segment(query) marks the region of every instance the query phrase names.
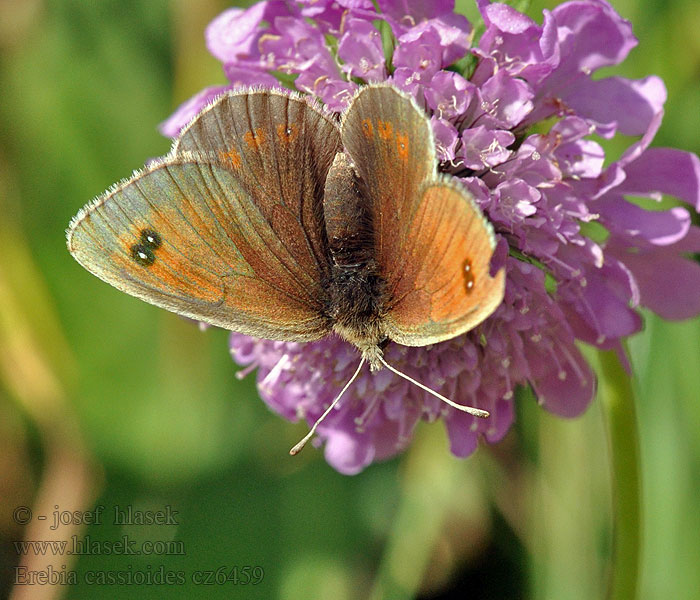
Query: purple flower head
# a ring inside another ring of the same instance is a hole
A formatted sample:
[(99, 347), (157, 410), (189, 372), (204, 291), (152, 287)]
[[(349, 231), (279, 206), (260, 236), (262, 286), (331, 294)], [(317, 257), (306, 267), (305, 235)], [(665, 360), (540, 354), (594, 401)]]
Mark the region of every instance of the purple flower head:
[[(229, 9), (212, 22), (207, 31), (207, 48), (220, 60), (232, 86), (285, 84), (318, 98), (331, 110), (341, 112), (359, 85), (386, 80), (413, 96), (431, 120), (440, 170), (460, 179), (493, 225), (498, 242), (491, 269), (506, 268), (505, 298), (493, 315), (469, 333), (433, 346), (408, 348), (391, 342), (385, 349), (386, 362), (456, 402), (488, 410), (492, 417), (482, 420), (456, 410), (388, 371), (363, 371), (316, 432), (329, 464), (348, 475), (405, 450), (419, 421), (444, 420), (453, 455), (468, 456), (482, 439), (492, 443), (501, 439), (512, 425), (516, 387), (529, 385), (544, 409), (566, 418), (584, 412), (595, 391), (595, 375), (577, 347), (577, 341), (622, 353), (621, 340), (643, 327), (639, 307), (646, 307), (668, 319), (683, 319), (700, 313), (700, 266), (689, 257), (700, 250), (700, 229), (691, 223), (691, 214), (700, 210), (700, 159), (677, 149), (649, 147), (661, 121), (667, 91), (659, 78), (594, 77), (599, 68), (619, 64), (637, 43), (630, 26), (605, 0), (573, 0), (544, 13), (541, 25), (508, 5), (476, 0), (486, 29), (475, 42), (473, 26), (446, 0), (414, 2), (381, 0), (376, 5), (368, 0), (302, 1), (269, 0), (245, 9)], [(352, 375), (360, 358), (353, 346), (335, 337), (307, 344), (266, 341), (232, 333), (230, 344), (235, 361), (257, 371), (259, 393), (270, 408), (286, 418), (314, 423)], [(179, 108), (161, 128), (172, 137), (223, 88), (208, 88)], [(639, 138), (620, 156), (607, 157), (596, 138), (611, 138), (618, 134)], [(683, 203), (666, 211), (647, 209), (665, 194)]]

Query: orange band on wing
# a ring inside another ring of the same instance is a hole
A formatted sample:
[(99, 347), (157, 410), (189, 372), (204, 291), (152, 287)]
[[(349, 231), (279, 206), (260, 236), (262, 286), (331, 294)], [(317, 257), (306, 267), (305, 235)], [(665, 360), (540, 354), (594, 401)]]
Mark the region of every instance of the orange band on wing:
[(379, 137), (384, 140), (388, 140), (392, 138), (393, 132), (393, 126), (391, 122), (387, 121), (378, 120), (377, 124)]
[(277, 125), (277, 134), (279, 141), (285, 144), (289, 143), (294, 141), (298, 135), (298, 127), (296, 123), (285, 124), (281, 123)]
[(239, 153), (236, 149), (232, 147), (228, 151), (220, 150), (219, 155), (220, 160), (224, 163), (231, 166), (236, 169), (240, 167), (242, 161), (241, 157)]
[(266, 133), (263, 128), (258, 127), (254, 131), (248, 131), (243, 135), (244, 140), (249, 147), (254, 150), (260, 148), (266, 141)]
[(408, 160), (409, 152), (409, 143), (408, 136), (404, 133), (399, 133), (397, 132), (396, 136), (397, 152), (400, 159), (404, 161), (404, 162)]

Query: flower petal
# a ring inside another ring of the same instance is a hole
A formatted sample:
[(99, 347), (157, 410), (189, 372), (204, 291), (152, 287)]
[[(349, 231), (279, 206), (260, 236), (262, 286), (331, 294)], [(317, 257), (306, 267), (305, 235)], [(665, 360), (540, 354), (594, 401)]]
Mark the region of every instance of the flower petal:
[(700, 211), (700, 158), (695, 154), (672, 148), (648, 148), (635, 160), (624, 167), (626, 178), (615, 191), (626, 194), (649, 195), (655, 193), (667, 194), (684, 201), (694, 207), (696, 211)]
[(455, 149), (459, 140), (457, 129), (447, 120), (432, 116), (431, 123), (439, 162), (445, 162), (450, 161), (455, 158)]
[[(522, 14), (509, 5), (501, 3), (478, 2), (486, 27), (475, 53), (480, 56), (493, 58), (503, 70), (512, 76), (521, 78), (532, 84), (536, 84), (550, 74), (559, 61), (556, 25), (550, 13), (545, 12), (545, 22), (542, 28), (527, 16)], [(478, 66), (472, 81), (481, 84), (485, 79)]]
[(439, 35), (433, 29), (424, 29), (417, 35), (407, 34), (407, 37), (399, 38), (399, 44), (393, 53), (393, 65), (398, 69), (409, 69), (412, 73), (411, 79), (424, 84), (428, 84), (433, 75), (437, 73), (442, 67), (442, 50)]
[[(533, 365), (533, 371), (530, 382), (540, 405), (550, 412), (559, 416), (570, 418), (576, 417), (583, 413), (594, 397), (596, 388), (596, 377), (592, 370), (579, 351), (573, 343), (566, 344), (561, 342), (557, 344), (556, 354), (545, 355), (531, 361)], [(532, 343), (530, 347), (538, 346)]]
[(361, 19), (349, 19), (338, 45), (338, 55), (344, 62), (343, 69), (353, 77), (357, 77), (369, 82), (382, 80), (386, 78), (385, 59), (382, 45), (381, 36), (372, 23)]
[(449, 13), (442, 16), (425, 21), (408, 30), (400, 36), (400, 42), (405, 42), (419, 37), (422, 32), (429, 31), (436, 33), (440, 41), (441, 57), (441, 66), (446, 67), (467, 55), (470, 46), (472, 30), (470, 23), (463, 15)]
[(600, 214), (602, 223), (611, 233), (619, 233), (632, 237), (640, 237), (652, 244), (662, 246), (673, 244), (685, 237), (690, 227), (691, 219), (689, 212), (681, 207), (676, 207), (666, 211), (653, 211), (645, 210), (638, 206), (619, 197), (609, 196), (596, 202), (595, 208)]
[(626, 265), (634, 275), (640, 291), (640, 303), (666, 319), (673, 320), (681, 320), (697, 316), (700, 312), (700, 264), (681, 255), (682, 251), (700, 251), (700, 229), (692, 226), (687, 237), (674, 245), (641, 249), (627, 246), (623, 240), (612, 240), (606, 250), (606, 254), (616, 257)]
[(477, 418), (454, 409), (445, 419), (445, 423), (450, 445), (450, 451), (454, 456), (462, 458), (469, 456), (478, 448), (478, 433), (476, 427), (476, 422)]
[(511, 152), (507, 147), (516, 139), (510, 131), (500, 130), (490, 130), (482, 126), (466, 129), (462, 134), (462, 147), (458, 153), (463, 160), (466, 167), (478, 170), (503, 162), (510, 156)]
[(639, 80), (631, 80), (619, 77), (613, 77), (597, 80), (586, 78), (579, 78), (576, 83), (566, 88), (560, 96), (563, 101), (580, 116), (587, 118), (602, 127), (614, 124), (620, 133), (632, 136), (641, 135), (646, 132), (654, 116), (662, 111), (667, 96), (664, 84), (658, 77), (652, 76)]
[(601, 67), (620, 64), (637, 44), (637, 38), (633, 35), (630, 22), (624, 19), (604, 0), (568, 1), (556, 7), (552, 12), (558, 28), (561, 57), (560, 69), (567, 71), (575, 71), (589, 74)]
[(501, 69), (481, 86), (482, 104), (482, 110), (492, 118), (499, 125), (506, 129), (515, 127), (526, 117), (533, 107), (532, 99), (534, 95), (529, 85), (524, 81), (511, 77)]
[(455, 118), (465, 113), (475, 95), (475, 86), (457, 73), (441, 70), (434, 75), (424, 92), (427, 103), (437, 113), (440, 118)]
[(387, 15), (404, 26), (411, 27), (423, 21), (437, 17), (448, 13), (452, 13), (454, 9), (454, 0), (379, 0), (378, 2), (381, 12)]
[(163, 135), (173, 138), (178, 136), (181, 129), (187, 125), (197, 114), (215, 98), (230, 88), (230, 86), (212, 86), (204, 89), (197, 94), (181, 104), (171, 116), (159, 125), (159, 130)]
[(360, 472), (374, 460), (375, 454), (373, 445), (341, 428), (337, 428), (328, 431), (325, 441), (324, 455), (327, 462), (339, 472), (346, 475), (354, 475)]
[(608, 348), (610, 341), (631, 335), (641, 329), (641, 318), (637, 312), (630, 307), (630, 300), (633, 295), (632, 283), (629, 279), (629, 272), (610, 261), (606, 261), (602, 268), (586, 271), (585, 286), (578, 281), (566, 282), (558, 287), (557, 296), (575, 335), (578, 339), (603, 348)]
[(231, 84), (232, 88), (249, 86), (274, 88), (275, 87), (280, 87), (279, 81), (265, 70), (240, 67), (234, 63), (224, 64), (224, 71)]
[(276, 16), (290, 15), (290, 6), (282, 0), (267, 0), (253, 4), (249, 9), (232, 8), (223, 12), (210, 23), (206, 29), (205, 36), (207, 47), (213, 56), (225, 63), (235, 61), (240, 58), (260, 57), (257, 44), (263, 31), (260, 27), (263, 21), (272, 22)]

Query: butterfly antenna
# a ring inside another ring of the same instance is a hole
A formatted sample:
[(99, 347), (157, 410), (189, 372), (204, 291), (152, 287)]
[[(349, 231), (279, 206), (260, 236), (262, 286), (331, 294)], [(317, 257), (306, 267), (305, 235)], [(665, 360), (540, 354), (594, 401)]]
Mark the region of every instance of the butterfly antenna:
[(486, 418), (491, 415), (488, 411), (458, 404), (442, 395), (391, 366), (380, 356), (378, 358), (381, 363), (389, 370), (424, 390), (435, 396), (453, 408), (480, 418)]
[(294, 456), (300, 452), (311, 438), (319, 424), (320, 424), (336, 405), (346, 391), (358, 376), (366, 360), (363, 356), (354, 374), (346, 384), (338, 395), (317, 421), (314, 424), (306, 436), (289, 451), (290, 455)]

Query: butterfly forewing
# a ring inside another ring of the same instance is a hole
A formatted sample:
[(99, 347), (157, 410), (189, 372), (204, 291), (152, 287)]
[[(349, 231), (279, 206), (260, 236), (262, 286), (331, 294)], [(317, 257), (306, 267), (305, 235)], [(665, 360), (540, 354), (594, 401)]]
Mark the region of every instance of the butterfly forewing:
[[(395, 261), (401, 254), (401, 248), (408, 238), (413, 214), (417, 208), (422, 184), (435, 175), (435, 154), (430, 123), (410, 99), (390, 86), (366, 86), (357, 94), (344, 117), (341, 128), (343, 145), (358, 174), (362, 192), (366, 198), (373, 222), (376, 257), (386, 275), (398, 273), (403, 266)], [(390, 275), (387, 282), (390, 290), (392, 283)]]
[(272, 339), (299, 341), (317, 339), (328, 333), (329, 327), (323, 314), (324, 292), (318, 273), (307, 271), (296, 259), (234, 174), (200, 156), (181, 154), (149, 168), (101, 197), (79, 214), (68, 229), (68, 245), (71, 252), (86, 269), (121, 290), (171, 311), (244, 333)]
[(227, 92), (199, 114), (182, 133), (172, 149), (174, 154), (192, 151), (202, 154), (211, 154), (236, 176), (300, 266), (320, 280), (328, 278), (327, 245), (323, 223), (323, 188), (328, 171), (340, 146), (340, 132), (332, 118), (304, 99), (280, 90)]
[(420, 196), (419, 206), (409, 225), (412, 234), (400, 257), (403, 267), (394, 280), (394, 293), (388, 304), (388, 313), (385, 320), (387, 333), (390, 338), (404, 345), (421, 346), (449, 339), (475, 327), (494, 311), (503, 299), (505, 274), (503, 269), (493, 277), (489, 274), (490, 262), (495, 243), (492, 230), (479, 210), (464, 190), (458, 185), (443, 177), (425, 185)]

